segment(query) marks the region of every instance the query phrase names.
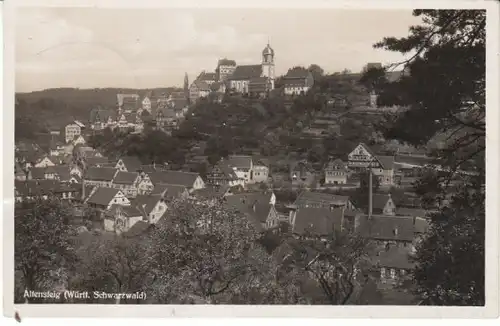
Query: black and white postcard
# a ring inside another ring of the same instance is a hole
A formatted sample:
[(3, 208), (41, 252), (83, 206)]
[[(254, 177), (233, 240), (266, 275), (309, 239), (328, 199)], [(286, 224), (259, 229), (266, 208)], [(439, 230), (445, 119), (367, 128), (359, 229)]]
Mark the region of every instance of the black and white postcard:
[(113, 309), (113, 316), (152, 316), (423, 317), (498, 317), (498, 157), (498, 63), (499, 43), (498, 3), (491, 1), (238, 1), (79, 1), (6, 1), (4, 9), (4, 179), (4, 314), (10, 316), (103, 316)]

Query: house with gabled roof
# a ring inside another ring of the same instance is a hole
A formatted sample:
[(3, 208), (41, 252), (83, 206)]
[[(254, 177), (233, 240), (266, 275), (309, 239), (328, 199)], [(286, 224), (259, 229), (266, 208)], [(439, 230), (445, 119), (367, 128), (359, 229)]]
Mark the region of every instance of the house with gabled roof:
[(206, 187), (204, 182), (198, 173), (191, 172), (175, 171), (168, 171), (161, 171), (150, 173), (149, 176), (151, 183), (155, 186), (158, 184), (162, 184), (181, 185), (187, 188), (190, 193), (194, 190), (199, 189)]
[(314, 79), (312, 73), (306, 69), (299, 68), (295, 68), (288, 71), (288, 73), (282, 78), (282, 82), (284, 86), (284, 95), (298, 95), (307, 93), (311, 89), (314, 84)]
[(34, 167), (40, 168), (44, 168), (50, 166), (55, 166), (57, 162), (53, 162), (53, 156), (52, 158), (47, 155), (44, 156), (38, 161), (34, 164)]
[(154, 188), (150, 195), (154, 196), (157, 195), (162, 197), (167, 200), (170, 200), (182, 198), (186, 198), (189, 196), (189, 192), (187, 188), (186, 187), (182, 185), (162, 184), (157, 184)]
[(199, 80), (195, 80), (191, 85), (189, 89), (189, 95), (190, 101), (191, 103), (195, 103), (201, 98), (207, 97), (210, 93), (211, 92), (210, 85), (205, 81)]
[(70, 185), (64, 184), (56, 180), (48, 180), (42, 179), (40, 180), (35, 180), (15, 181), (15, 198), (16, 202), (23, 202), (32, 200), (36, 197), (48, 200), (49, 196), (54, 196), (64, 200), (71, 200), (76, 198), (77, 191), (72, 187)]
[(211, 185), (220, 186), (227, 186), (231, 187), (240, 185), (244, 188), (245, 182), (244, 178), (238, 176), (235, 170), (228, 165), (226, 161), (222, 161), (218, 163), (207, 173), (206, 178), (207, 184)]
[(108, 211), (105, 212), (104, 217), (104, 230), (110, 232), (115, 232), (119, 234), (129, 231), (135, 224), (145, 219), (144, 214), (136, 207), (131, 205), (127, 206), (113, 204)]
[(87, 169), (83, 179), (85, 185), (90, 185), (104, 187), (112, 187), (112, 182), (114, 178), (119, 171), (118, 169), (106, 167), (91, 167)]
[(305, 207), (292, 211), (289, 222), (292, 228), (292, 233), (296, 236), (310, 238), (321, 238), (330, 236), (336, 232), (343, 232), (344, 208), (310, 207)]
[(252, 167), (253, 177), (253, 181), (256, 183), (266, 183), (268, 182), (269, 174), (269, 163), (259, 159), (260, 160), (254, 161)]
[(124, 156), (119, 159), (116, 164), (115, 168), (125, 172), (136, 172), (140, 171), (142, 164), (142, 163), (138, 157), (134, 156)]
[(279, 215), (275, 208), (275, 197), (274, 193), (270, 192), (268, 193), (246, 193), (236, 194), (224, 197), (224, 205), (229, 208), (235, 210), (240, 213), (244, 214), (249, 218), (249, 222), (255, 226), (258, 231), (278, 227), (279, 223)]
[(382, 156), (378, 155), (374, 157), (378, 163), (378, 166), (371, 169), (373, 173), (379, 180), (380, 186), (392, 186), (394, 183), (394, 156)]
[(130, 200), (118, 189), (107, 187), (102, 187), (98, 186), (94, 188), (85, 201), (89, 206), (100, 209), (104, 210), (108, 210), (114, 205), (130, 206)]
[(229, 167), (233, 169), (238, 178), (243, 179), (245, 183), (255, 183), (253, 176), (253, 161), (251, 156), (241, 155), (230, 155), (225, 162)]
[(369, 146), (364, 143), (359, 143), (348, 155), (348, 166), (353, 169), (358, 168), (367, 168), (375, 159), (376, 154), (372, 150)]
[(352, 210), (356, 209), (349, 196), (345, 196), (333, 194), (311, 191), (302, 191), (297, 197), (293, 205), (289, 207), (293, 209), (304, 208), (338, 208), (342, 207), (345, 209)]
[(315, 172), (312, 166), (308, 161), (302, 160), (303, 161), (293, 162), (289, 164), (290, 172), (289, 170), (290, 175), (289, 177), (291, 181), (293, 186), (309, 186), (313, 185), (316, 181), (316, 177)]
[(341, 184), (347, 184), (348, 174), (347, 164), (340, 159), (336, 159), (327, 163), (324, 169), (325, 185), (334, 184), (334, 185)]
[(118, 171), (112, 181), (112, 187), (119, 189), (124, 193), (127, 198), (133, 198), (137, 196), (138, 190), (138, 184), (141, 179), (139, 172), (132, 172)]
[(132, 206), (136, 207), (143, 215), (145, 217), (144, 220), (151, 224), (156, 224), (167, 212), (167, 208), (168, 208), (166, 200), (162, 196), (156, 195), (138, 195), (132, 202)]

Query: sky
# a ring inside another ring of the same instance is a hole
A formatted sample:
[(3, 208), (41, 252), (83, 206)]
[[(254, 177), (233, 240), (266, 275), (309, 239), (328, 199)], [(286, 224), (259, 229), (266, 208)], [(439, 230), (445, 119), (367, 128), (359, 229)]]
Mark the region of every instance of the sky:
[(158, 9), (29, 7), (19, 8), (16, 14), (15, 41), (15, 56), (16, 92), (26, 92), (59, 87), (100, 88), (108, 87), (129, 88), (146, 88), (182, 86), (185, 72), (191, 82), (202, 70), (214, 72), (219, 58), (233, 59), (239, 64), (258, 64), (261, 60), (261, 53), (268, 41), (275, 52), (275, 63), (276, 75), (283, 75), (290, 67), (317, 64), (329, 73), (343, 70), (360, 71), (367, 62), (393, 63), (402, 60), (401, 54), (373, 48), (373, 44), (387, 36), (407, 36), (409, 27), (419, 22), (408, 10), (301, 9), (272, 9), (164, 8)]

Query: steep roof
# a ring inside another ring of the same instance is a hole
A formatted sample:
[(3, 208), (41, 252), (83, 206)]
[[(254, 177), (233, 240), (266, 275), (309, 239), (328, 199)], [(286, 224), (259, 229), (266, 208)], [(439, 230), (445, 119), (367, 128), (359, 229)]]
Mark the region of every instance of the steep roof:
[(239, 169), (250, 169), (252, 164), (252, 158), (251, 156), (237, 155), (230, 155), (227, 160), (227, 164), (232, 167), (235, 167)]
[(355, 147), (358, 147), (359, 145), (363, 146), (368, 153), (372, 156), (375, 157), (376, 155), (374, 151), (366, 144), (362, 142), (360, 143)]
[(120, 184), (131, 185), (136, 181), (139, 176), (139, 172), (127, 172), (119, 171), (114, 178), (113, 181), (114, 184)]
[(141, 168), (142, 164), (142, 163), (138, 157), (132, 156), (124, 156), (119, 159), (122, 161), (126, 168), (128, 172), (135, 172), (139, 170)]
[(118, 189), (105, 187), (97, 187), (97, 189), (90, 196), (87, 200), (87, 203), (98, 205), (109, 205), (109, 204), (115, 197), (120, 192)]
[(189, 189), (192, 188), (195, 181), (199, 176), (199, 174), (190, 172), (174, 171), (160, 171), (156, 172), (153, 172), (149, 174), (150, 179), (154, 185), (159, 184), (182, 185)]
[(307, 78), (310, 74), (310, 72), (306, 69), (292, 69), (287, 72), (287, 74), (283, 77), (283, 81), (286, 82), (287, 80), (294, 79), (303, 79)]
[(420, 217), (424, 217), (427, 215), (427, 211), (423, 209), (415, 208), (398, 207), (396, 211), (396, 214), (402, 216), (409, 216)]
[(101, 165), (109, 163), (109, 159), (106, 157), (102, 157), (95, 156), (91, 157), (87, 157), (86, 156), (85, 161), (88, 167), (96, 167), (97, 165)]
[(329, 205), (346, 205), (349, 200), (349, 196), (344, 196), (332, 194), (316, 192), (306, 191), (302, 191), (298, 196), (295, 201), (294, 205), (298, 207), (308, 205), (306, 204), (313, 205), (320, 205), (328, 208)]
[(56, 180), (31, 180), (21, 181), (15, 180), (15, 191), (18, 195), (25, 196), (38, 196), (47, 195), (64, 192), (72, 192), (76, 191), (69, 185), (63, 184)]
[(338, 158), (334, 160), (327, 163), (327, 164), (325, 167), (326, 170), (336, 170), (334, 171), (341, 170), (347, 170), (347, 166), (345, 162), (343, 162), (340, 158), (339, 160)]
[(366, 215), (361, 215), (359, 218), (359, 224), (356, 229), (362, 236), (372, 239), (379, 240), (389, 240), (412, 241), (415, 237), (415, 225), (412, 217), (391, 216), (379, 215), (372, 215), (371, 219)]
[(147, 216), (150, 214), (157, 204), (159, 202), (163, 200), (162, 196), (156, 195), (139, 195), (132, 201), (131, 205), (135, 207), (136, 207)]
[(114, 215), (116, 214), (118, 210), (122, 212), (122, 214), (128, 217), (143, 216), (144, 218), (143, 214), (137, 207), (133, 206), (125, 206), (121, 205), (113, 204), (110, 208), (108, 212), (109, 215)]
[(373, 194), (372, 201), (373, 209), (378, 209), (382, 210), (385, 206), (389, 199), (391, 199), (391, 198), (390, 194), (386, 194), (377, 193)]
[(230, 77), (231, 80), (249, 80), (252, 78), (256, 77), (260, 77), (262, 74), (262, 65), (258, 64), (260, 65), (243, 65), (237, 66), (233, 73)]
[(203, 72), (198, 76), (197, 80), (204, 81), (215, 81), (216, 79), (216, 74), (212, 72)]
[(201, 189), (197, 189), (193, 191), (192, 195), (200, 199), (205, 200), (209, 200), (213, 199), (222, 198), (228, 191), (230, 187), (228, 186), (208, 186), (206, 187)]
[(409, 248), (405, 247), (395, 246), (390, 246), (388, 250), (381, 251), (378, 256), (374, 257), (371, 259), (374, 264), (386, 268), (392, 268), (409, 270), (413, 269), (415, 265), (414, 261), (412, 261)]
[(258, 231), (262, 231), (261, 223), (265, 223), (266, 220), (270, 212), (274, 208), (272, 204), (270, 204), (270, 196), (266, 194), (254, 193), (256, 194), (237, 194), (229, 196), (224, 197), (226, 201), (225, 203), (226, 207), (233, 208), (239, 212), (244, 214), (250, 218), (250, 222), (255, 226)]
[(195, 87), (202, 91), (210, 91), (210, 87), (205, 81), (199, 80), (195, 80), (193, 83)]
[(169, 199), (177, 198), (187, 191), (186, 187), (182, 185), (162, 184), (156, 184), (151, 194), (152, 195), (161, 195)]
[(375, 157), (380, 163), (381, 164), (383, 169), (386, 170), (392, 170), (394, 167), (394, 156), (381, 156), (379, 155)]
[(45, 174), (46, 168), (42, 167), (32, 167), (30, 170), (31, 178), (34, 179), (45, 179)]
[(307, 234), (322, 236), (331, 234), (335, 230), (340, 230), (343, 216), (343, 209), (341, 208), (334, 209), (324, 208), (299, 208), (296, 212), (294, 225), (293, 226), (293, 233), (300, 234), (309, 233)]
[(87, 170), (84, 177), (88, 180), (99, 181), (107, 181), (111, 182), (113, 179), (115, 175), (118, 170), (114, 168), (104, 167), (91, 167), (87, 169)]

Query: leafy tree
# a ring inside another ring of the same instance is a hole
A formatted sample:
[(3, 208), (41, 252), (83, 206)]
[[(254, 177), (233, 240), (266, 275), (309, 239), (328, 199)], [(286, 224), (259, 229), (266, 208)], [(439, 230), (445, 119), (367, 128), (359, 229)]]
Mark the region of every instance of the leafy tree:
[[(427, 173), (420, 183), (421, 193), (432, 192), (449, 197), (451, 189), (446, 186), (453, 181), (463, 184), (450, 201), (441, 203), (441, 211), (432, 219), (430, 235), (419, 245), (415, 278), (417, 294), (421, 296), (423, 303), (439, 305), (484, 305), (484, 205), (485, 95), (485, 36), (486, 10), (415, 10), (413, 15), (422, 18), (422, 24), (410, 28), (409, 36), (401, 38), (388, 37), (374, 46), (406, 54), (413, 53), (403, 64), (409, 73), (402, 76), (400, 80), (387, 84), (381, 92), (389, 94), (385, 98), (389, 103), (406, 106), (407, 110), (389, 117), (382, 128), (387, 138), (394, 138), (417, 146), (427, 144), (439, 137), (445, 137), (442, 148), (434, 153), (446, 173)], [(456, 171), (471, 160), (478, 176), (457, 178)]]
[[(484, 252), (485, 226), (484, 192), (480, 190), (475, 190), (468, 185), (463, 185), (453, 197), (449, 206), (432, 216), (433, 223), (429, 234), (421, 244), (417, 246), (417, 254), (416, 259), (418, 263), (415, 272), (415, 277), (417, 281), (417, 293), (422, 299), (422, 304), (435, 305), (465, 305), (482, 306), (485, 302), (484, 292), (485, 284), (485, 276), (484, 272), (485, 260)], [(482, 188), (480, 182), (475, 189)]]
[(169, 209), (169, 219), (158, 224), (153, 234), (150, 256), (153, 262), (152, 269), (158, 276), (152, 290), (158, 301), (164, 303), (177, 303), (188, 302), (193, 298), (206, 303), (230, 303), (250, 286), (255, 291), (259, 286), (259, 277), (267, 278), (266, 273), (271, 272), (266, 264), (267, 254), (256, 242), (259, 236), (253, 226), (244, 215), (227, 209), (221, 203), (213, 204), (206, 202), (198, 202), (190, 199), (174, 202)]
[(308, 68), (307, 70), (312, 73), (315, 82), (319, 81), (323, 76), (324, 75), (324, 71), (319, 65), (315, 64), (311, 64)]
[(379, 92), (388, 82), (385, 70), (381, 68), (372, 67), (366, 70), (363, 74), (358, 82), (366, 88), (370, 92)]
[[(20, 272), (21, 278), (15, 280), (18, 285), (25, 290), (41, 291), (48, 290), (51, 285), (46, 283), (51, 280), (51, 276), (61, 268), (70, 269), (75, 259), (71, 239), (73, 232), (70, 223), (71, 214), (69, 208), (61, 203), (57, 198), (49, 198), (45, 200), (41, 198), (35, 198), (34, 200), (16, 209), (15, 224), (15, 269)], [(28, 299), (28, 301), (36, 301), (36, 299)], [(22, 216), (18, 214), (22, 211)]]
[(365, 239), (336, 231), (331, 237), (322, 240), (316, 239), (307, 233), (291, 246), (291, 252), (283, 262), (281, 266), (285, 271), (285, 275), (291, 271), (296, 273), (295, 278), (308, 278), (314, 281), (321, 290), (323, 297), (316, 298), (317, 301), (312, 303), (323, 304), (342, 305), (353, 303), (368, 280), (365, 276), (368, 272), (370, 267), (368, 256), (370, 245)]
[[(98, 235), (94, 236), (88, 232), (85, 236), (92, 238), (78, 249), (78, 255), (77, 270), (69, 285), (70, 289), (86, 290), (90, 292), (95, 291), (106, 291), (112, 293), (133, 293), (142, 291), (146, 291), (149, 283), (153, 281), (154, 275), (150, 273), (149, 266), (150, 262), (149, 258), (146, 254), (148, 245), (150, 244), (149, 238), (146, 234), (139, 239), (135, 238), (130, 238), (117, 235)], [(140, 303), (140, 300), (131, 302), (124, 298), (117, 299), (112, 303)], [(100, 299), (90, 298), (88, 303), (93, 302), (99, 302)]]

